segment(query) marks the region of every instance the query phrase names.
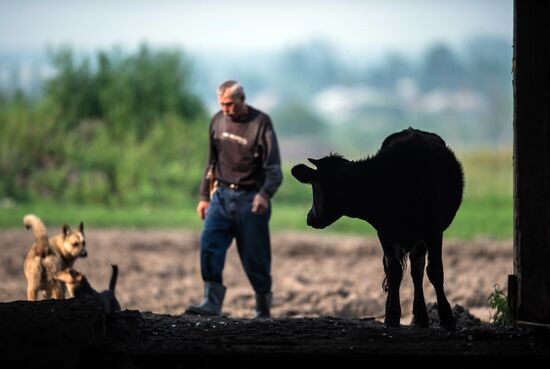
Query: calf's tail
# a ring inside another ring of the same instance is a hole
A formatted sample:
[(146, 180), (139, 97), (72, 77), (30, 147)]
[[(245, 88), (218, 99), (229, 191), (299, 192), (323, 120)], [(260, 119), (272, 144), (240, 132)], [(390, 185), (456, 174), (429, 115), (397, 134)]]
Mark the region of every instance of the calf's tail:
[[(406, 257), (407, 259), (407, 253), (402, 252), (399, 256), (399, 261), (401, 268), (401, 282), (405, 273), (407, 266)], [(387, 273), (385, 273), (385, 276), (383, 280), (382, 285), (383, 291), (387, 293), (388, 291), (389, 286), (389, 282), (387, 277)]]

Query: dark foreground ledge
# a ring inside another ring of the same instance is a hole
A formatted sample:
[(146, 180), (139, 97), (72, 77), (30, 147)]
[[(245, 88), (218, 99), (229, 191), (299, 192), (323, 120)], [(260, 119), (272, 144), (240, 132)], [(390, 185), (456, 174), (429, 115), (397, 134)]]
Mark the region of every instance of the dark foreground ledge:
[(522, 363), (533, 362), (550, 358), (550, 335), (548, 331), (522, 328), (500, 330), (488, 324), (469, 327), (459, 326), (456, 333), (449, 334), (437, 328), (419, 329), (405, 326), (399, 329), (387, 329), (379, 322), (372, 319), (347, 319), (330, 317), (308, 318), (280, 318), (261, 321), (231, 318), (204, 318), (193, 316), (173, 316), (127, 310), (106, 316), (87, 301), (71, 299), (67, 300), (49, 300), (34, 302), (18, 301), (0, 304), (0, 359), (11, 367), (34, 367), (52, 364), (57, 368), (90, 367), (98, 368), (103, 367), (137, 368), (188, 367), (196, 368), (221, 367), (280, 368), (284, 365), (310, 367), (326, 366), (343, 367), (359, 365), (365, 367), (374, 364), (424, 363), (429, 362), (447, 367), (462, 367), (469, 364), (504, 364), (513, 359), (520, 359)]

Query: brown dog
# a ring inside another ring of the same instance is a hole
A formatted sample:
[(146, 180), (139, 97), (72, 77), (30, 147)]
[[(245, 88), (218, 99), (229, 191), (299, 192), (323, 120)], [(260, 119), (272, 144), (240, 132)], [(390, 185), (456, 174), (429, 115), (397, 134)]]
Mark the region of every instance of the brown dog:
[(118, 271), (117, 265), (112, 265), (112, 274), (108, 289), (99, 293), (93, 289), (84, 274), (72, 268), (63, 270), (56, 273), (56, 278), (66, 284), (67, 288), (75, 298), (81, 298), (90, 297), (104, 312), (109, 313), (115, 312), (121, 310), (120, 305), (115, 295), (115, 288), (117, 279)]
[(24, 223), (27, 229), (32, 229), (35, 241), (26, 256), (24, 263), (24, 273), (27, 280), (27, 299), (33, 301), (37, 300), (39, 291), (42, 291), (43, 297), (48, 298), (52, 297), (57, 299), (65, 297), (65, 286), (55, 277), (58, 271), (72, 267), (77, 257), (87, 257), (86, 244), (84, 234), (83, 224), (81, 221), (78, 231), (72, 231), (68, 225), (64, 224), (62, 233), (48, 239), (45, 225), (37, 216), (30, 214), (24, 217)]

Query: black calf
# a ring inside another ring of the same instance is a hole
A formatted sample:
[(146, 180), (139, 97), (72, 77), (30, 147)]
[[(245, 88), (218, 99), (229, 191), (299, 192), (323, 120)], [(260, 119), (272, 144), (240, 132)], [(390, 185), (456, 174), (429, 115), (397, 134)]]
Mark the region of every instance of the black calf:
[(360, 161), (350, 161), (338, 155), (333, 155), (316, 160), (308, 159), (318, 170), (299, 164), (292, 168), (292, 175), (301, 182), (311, 184), (313, 188), (313, 205), (307, 216), (307, 224), (315, 228), (324, 228), (344, 216), (363, 219), (368, 222), (376, 229), (383, 249), (385, 275), (384, 288), (387, 293), (385, 322), (387, 326), (398, 327), (401, 315), (399, 293), (406, 255), (409, 255), (414, 286), (414, 324), (421, 327), (428, 327), (428, 318), (422, 286), (426, 253), (428, 257), (427, 275), (436, 292), (441, 326), (449, 330), (455, 330), (455, 322), (443, 288), (442, 239), (443, 232), (451, 223), (461, 203), (464, 183), (461, 165), (443, 140), (436, 134), (410, 128), (387, 137), (376, 155)]

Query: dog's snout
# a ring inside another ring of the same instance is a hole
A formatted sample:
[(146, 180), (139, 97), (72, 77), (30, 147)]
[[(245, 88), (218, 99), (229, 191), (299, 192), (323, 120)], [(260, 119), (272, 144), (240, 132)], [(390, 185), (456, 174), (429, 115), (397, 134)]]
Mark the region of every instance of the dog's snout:
[(87, 257), (87, 251), (86, 249), (82, 249), (82, 250), (79, 255), (81, 257)]

